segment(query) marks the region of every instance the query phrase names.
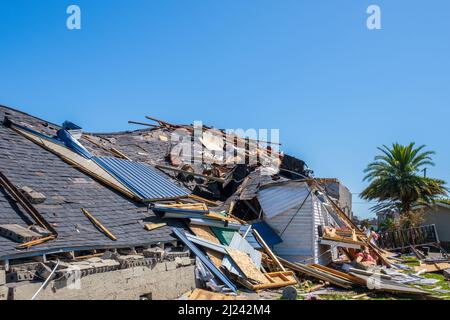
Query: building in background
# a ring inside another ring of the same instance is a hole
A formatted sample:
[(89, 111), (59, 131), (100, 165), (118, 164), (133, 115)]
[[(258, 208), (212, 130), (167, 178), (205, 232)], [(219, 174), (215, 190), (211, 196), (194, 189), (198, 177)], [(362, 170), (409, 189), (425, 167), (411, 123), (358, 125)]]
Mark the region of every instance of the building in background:
[(351, 220), (353, 216), (352, 207), (352, 195), (349, 189), (336, 178), (318, 178), (317, 180), (325, 186), (326, 191), (329, 196), (337, 200), (337, 202), (340, 207)]
[(435, 224), (436, 228), (441, 245), (448, 250), (450, 247), (450, 204), (446, 203), (438, 203), (432, 208), (426, 208), (424, 214), (424, 218), (423, 225), (430, 225)]

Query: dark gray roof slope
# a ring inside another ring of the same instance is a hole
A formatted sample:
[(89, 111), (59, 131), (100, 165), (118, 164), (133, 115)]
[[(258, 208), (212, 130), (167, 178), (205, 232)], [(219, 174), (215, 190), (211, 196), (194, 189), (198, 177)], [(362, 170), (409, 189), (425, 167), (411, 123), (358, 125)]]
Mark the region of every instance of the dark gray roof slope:
[[(161, 242), (167, 242), (176, 240), (168, 226), (152, 231), (145, 231), (142, 224), (143, 219), (155, 222), (159, 219), (143, 205), (131, 201), (64, 162), (58, 157), (11, 130), (0, 124), (0, 170), (18, 187), (28, 186), (36, 191), (44, 194), (47, 198), (45, 202), (35, 206), (48, 222), (54, 226), (59, 235), (57, 239), (31, 248), (27, 250), (16, 250), (17, 243), (0, 236), (0, 260), (14, 256), (58, 249), (71, 249), (136, 246)], [(26, 215), (0, 186), (0, 223), (16, 223), (23, 226), (31, 224), (27, 215)], [(50, 134), (57, 127), (53, 125), (19, 112), (0, 106), (0, 122), (6, 113), (13, 121), (23, 121), (34, 126), (38, 130)], [(112, 232), (119, 240), (113, 241), (96, 229), (88, 219), (81, 212), (80, 208), (85, 208)], [(180, 223), (172, 222), (178, 227)]]

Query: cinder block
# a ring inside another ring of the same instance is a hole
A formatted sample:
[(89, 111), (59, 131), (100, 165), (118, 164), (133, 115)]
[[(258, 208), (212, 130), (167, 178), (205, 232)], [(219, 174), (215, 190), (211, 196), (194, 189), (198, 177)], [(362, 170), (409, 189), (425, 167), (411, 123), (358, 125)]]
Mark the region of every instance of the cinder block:
[(162, 263), (156, 263), (156, 264), (153, 268), (152, 270), (155, 272), (165, 272), (167, 269), (166, 265), (163, 261)]
[(25, 197), (33, 204), (38, 204), (42, 203), (46, 200), (46, 196), (43, 194), (39, 192), (37, 192), (31, 188), (26, 186), (25, 186), (20, 189), (20, 190)]
[(153, 247), (155, 248), (148, 248), (142, 251), (145, 258), (154, 258), (160, 261), (164, 258), (165, 252), (164, 250), (158, 247)]
[(192, 264), (193, 264), (193, 260), (189, 257), (185, 257), (181, 258), (182, 260), (182, 265), (184, 266), (188, 266)]
[(41, 238), (41, 235), (26, 228), (16, 224), (3, 224), (5, 225), (0, 225), (0, 235), (2, 235), (16, 242), (18, 242), (22, 243), (34, 240)]
[(166, 262), (166, 271), (168, 271), (175, 270), (177, 267), (177, 263), (174, 261), (170, 261), (172, 262)]
[(8, 298), (8, 294), (9, 288), (5, 286), (0, 286), (0, 301), (7, 300)]
[(42, 263), (40, 263), (37, 268), (36, 271), (39, 276), (44, 279), (47, 279), (50, 275), (52, 271), (52, 269), (48, 266)]

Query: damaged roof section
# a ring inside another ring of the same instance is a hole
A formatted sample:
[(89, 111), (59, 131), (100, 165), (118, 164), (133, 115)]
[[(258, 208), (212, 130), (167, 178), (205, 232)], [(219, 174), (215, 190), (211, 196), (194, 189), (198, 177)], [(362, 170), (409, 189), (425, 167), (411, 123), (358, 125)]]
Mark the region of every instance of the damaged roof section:
[[(108, 187), (65, 162), (58, 156), (48, 151), (0, 123), (0, 166), (2, 173), (10, 179), (13, 184), (19, 188), (26, 187), (45, 195), (46, 199), (41, 203), (33, 205), (58, 232), (58, 236), (55, 240), (34, 246), (26, 250), (18, 250), (16, 242), (4, 237), (0, 237), (0, 259), (33, 255), (44, 252), (67, 251), (86, 248), (126, 247), (163, 242), (169, 242), (177, 239), (173, 237), (170, 226), (159, 228), (150, 232), (145, 230), (142, 224), (149, 220), (153, 222), (160, 220), (144, 205), (126, 198), (113, 189)], [(32, 224), (31, 220), (18, 203), (7, 193), (5, 189), (0, 187), (0, 224), (15, 224), (26, 227)], [(32, 117), (4, 108), (0, 108), (0, 116), (7, 115), (28, 124), (32, 129), (38, 129), (50, 134), (56, 127)], [(84, 215), (81, 208), (88, 210), (112, 232), (119, 240), (113, 241), (100, 233)], [(175, 220), (168, 224), (180, 226)]]

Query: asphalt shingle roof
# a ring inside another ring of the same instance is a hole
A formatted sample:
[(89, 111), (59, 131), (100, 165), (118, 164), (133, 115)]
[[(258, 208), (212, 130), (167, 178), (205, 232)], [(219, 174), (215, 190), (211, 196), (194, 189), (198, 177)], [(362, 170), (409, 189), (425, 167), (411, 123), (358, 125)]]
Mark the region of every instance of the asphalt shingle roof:
[[(0, 236), (0, 259), (8, 258), (12, 256), (59, 249), (65, 249), (138, 246), (162, 242), (169, 242), (177, 239), (172, 235), (171, 227), (165, 227), (151, 231), (144, 230), (142, 223), (148, 220), (156, 223), (159, 219), (142, 204), (131, 201), (115, 191), (91, 178), (63, 161), (57, 156), (28, 140), (0, 123), (0, 169), (11, 181), (17, 187), (27, 186), (45, 195), (47, 199), (44, 203), (35, 206), (48, 222), (54, 226), (58, 233), (58, 238), (26, 250), (16, 250), (17, 243)], [(0, 224), (15, 223), (24, 226), (30, 225), (31, 220), (0, 186)], [(35, 127), (34, 129), (51, 135), (58, 127), (28, 115), (0, 106), (0, 122), (6, 113), (13, 121), (22, 121)], [(79, 209), (85, 208), (112, 232), (119, 239), (115, 242), (95, 228)], [(181, 226), (179, 222), (172, 221), (173, 225)]]

